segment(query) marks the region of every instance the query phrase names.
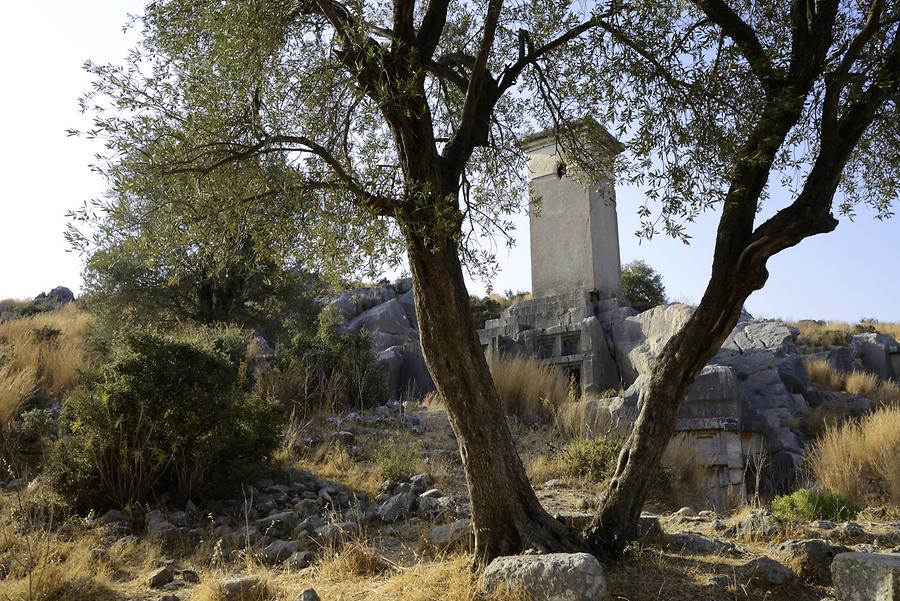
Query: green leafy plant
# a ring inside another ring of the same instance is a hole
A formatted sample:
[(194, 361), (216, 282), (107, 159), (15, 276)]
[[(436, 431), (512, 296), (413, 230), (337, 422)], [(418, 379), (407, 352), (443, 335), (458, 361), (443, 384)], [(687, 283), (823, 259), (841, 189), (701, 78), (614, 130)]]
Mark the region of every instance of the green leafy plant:
[(772, 501), (772, 510), (775, 517), (783, 521), (809, 521), (819, 519), (841, 522), (854, 519), (863, 508), (863, 506), (844, 496), (827, 491), (815, 491), (804, 488), (796, 491), (789, 495), (779, 496)]
[(587, 478), (596, 482), (602, 482), (611, 476), (615, 468), (615, 464), (622, 447), (622, 441), (615, 438), (579, 438), (570, 442), (561, 452), (561, 460), (567, 472), (575, 476)]
[(635, 260), (623, 266), (621, 273), (621, 287), (622, 295), (639, 311), (644, 311), (666, 302), (665, 290), (661, 275), (645, 262), (641, 260)]
[(242, 373), (246, 372), (211, 342), (186, 341), (147, 331), (131, 331), (122, 334), (112, 345), (112, 358), (67, 399), (62, 419), (65, 438), (54, 448), (47, 471), (48, 482), (78, 509), (110, 505), (122, 506), (146, 500), (154, 491), (168, 490), (183, 498), (237, 485), (244, 470), (256, 464), (276, 448), (279, 438), (279, 405), (251, 393)]
[(381, 471), (385, 479), (392, 480), (403, 480), (413, 475), (421, 455), (422, 446), (420, 441), (413, 438), (408, 432), (402, 432), (384, 439), (378, 445), (375, 452), (375, 462)]

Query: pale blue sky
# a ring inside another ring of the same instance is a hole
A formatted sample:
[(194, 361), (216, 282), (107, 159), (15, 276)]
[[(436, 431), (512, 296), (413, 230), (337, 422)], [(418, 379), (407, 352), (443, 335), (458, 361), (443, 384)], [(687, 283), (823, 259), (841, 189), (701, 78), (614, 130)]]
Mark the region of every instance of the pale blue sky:
[[(49, 2), (6, 2), (0, 22), (0, 54), (3, 58), (4, 94), (0, 95), (0, 122), (5, 142), (0, 147), (0, 160), (4, 185), (0, 205), (0, 297), (30, 297), (59, 284), (80, 289), (80, 260), (67, 251), (63, 235), (66, 210), (102, 193), (102, 181), (86, 167), (98, 149), (85, 140), (66, 138), (65, 129), (85, 125), (77, 107), (77, 97), (90, 87), (90, 80), (80, 67), (89, 58), (97, 62), (120, 60), (134, 40), (134, 33), (122, 34), (127, 12), (140, 13), (144, 0), (64, 2), (56, 0)], [(900, 322), (900, 219), (878, 222), (864, 209), (853, 223), (843, 218), (836, 232), (810, 239), (771, 260), (767, 287), (752, 296), (747, 305), (751, 313), (768, 316), (854, 320), (867, 317)], [(622, 263), (641, 257), (662, 273), (670, 298), (696, 302), (702, 294), (709, 273), (717, 214), (707, 214), (691, 227), (692, 245), (661, 237), (639, 245), (635, 235), (641, 191), (619, 187), (617, 192)], [(500, 250), (502, 272), (494, 282), (495, 290), (529, 290), (530, 284), (527, 217), (517, 217), (519, 243), (512, 251)], [(484, 292), (481, 284), (473, 284), (472, 293)]]

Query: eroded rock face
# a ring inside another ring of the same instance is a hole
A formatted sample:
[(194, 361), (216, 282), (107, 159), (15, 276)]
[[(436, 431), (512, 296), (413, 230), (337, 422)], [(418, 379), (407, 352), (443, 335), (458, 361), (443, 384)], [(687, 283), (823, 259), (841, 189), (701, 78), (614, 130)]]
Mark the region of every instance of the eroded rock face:
[(835, 557), (831, 567), (835, 591), (838, 601), (900, 601), (900, 556), (883, 554), (859, 553), (842, 553)]
[(435, 389), (424, 361), (419, 342), (419, 332), (412, 289), (411, 278), (405, 278), (391, 284), (386, 282), (376, 288), (360, 288), (344, 292), (329, 305), (338, 312), (343, 324), (343, 332), (368, 331), (372, 336), (372, 350), (378, 361), (386, 367), (389, 393), (391, 398), (399, 398), (411, 388), (420, 397)]
[(576, 553), (572, 554), (558, 553), (542, 555), (521, 555), (500, 557), (491, 562), (485, 570), (483, 583), (484, 591), (489, 592), (508, 590), (520, 590), (528, 594), (537, 601), (593, 601), (604, 598), (606, 594), (606, 583), (602, 568), (596, 558), (586, 553)]

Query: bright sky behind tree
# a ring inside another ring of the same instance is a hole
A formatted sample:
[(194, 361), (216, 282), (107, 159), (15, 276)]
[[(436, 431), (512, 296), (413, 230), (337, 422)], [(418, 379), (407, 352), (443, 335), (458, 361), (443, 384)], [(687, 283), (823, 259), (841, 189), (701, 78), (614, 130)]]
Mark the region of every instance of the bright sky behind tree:
[[(82, 69), (83, 61), (119, 62), (137, 39), (137, 31), (122, 32), (129, 14), (141, 13), (145, 0), (54, 2), (13, 2), (5, 4), (0, 25), (0, 54), (3, 58), (4, 93), (0, 95), (0, 121), (4, 138), (0, 151), (4, 189), (0, 208), (0, 298), (29, 298), (60, 284), (80, 290), (81, 259), (68, 251), (63, 235), (66, 211), (103, 194), (104, 182), (87, 168), (95, 153), (103, 150), (94, 142), (65, 136), (66, 128), (85, 128), (85, 118), (79, 114), (77, 98), (90, 88), (90, 79)], [(770, 278), (764, 289), (752, 295), (746, 307), (753, 315), (792, 318), (839, 319), (853, 321), (866, 317), (900, 322), (900, 215), (888, 221), (875, 221), (871, 212), (861, 207), (854, 221), (839, 216), (841, 223), (834, 233), (817, 236), (777, 255), (769, 263)], [(640, 257), (661, 273), (670, 299), (696, 303), (703, 293), (710, 270), (718, 214), (710, 212), (688, 227), (693, 239), (689, 246), (661, 236), (649, 242), (636, 239), (641, 190), (617, 187), (621, 256), (623, 264)], [(498, 241), (501, 272), (492, 283), (495, 291), (530, 289), (530, 276), (527, 216), (517, 216), (517, 246), (509, 251)], [(760, 217), (769, 216), (786, 196), (776, 191)], [(485, 284), (476, 281), (469, 286), (473, 294), (484, 294)]]

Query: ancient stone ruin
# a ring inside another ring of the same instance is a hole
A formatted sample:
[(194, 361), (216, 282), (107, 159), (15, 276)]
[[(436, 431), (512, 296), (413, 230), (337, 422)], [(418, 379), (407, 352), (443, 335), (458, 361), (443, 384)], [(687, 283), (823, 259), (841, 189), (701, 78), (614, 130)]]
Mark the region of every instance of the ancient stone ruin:
[[(534, 298), (512, 305), (478, 332), (486, 356), (526, 354), (553, 364), (568, 374), (583, 393), (583, 399), (565, 408), (563, 417), (589, 435), (627, 434), (640, 409), (642, 391), (658, 352), (694, 311), (685, 304), (662, 305), (639, 314), (621, 297), (620, 266), (615, 190), (611, 180), (586, 183), (567, 162), (554, 135), (546, 131), (525, 139), (533, 209), (530, 215), (531, 266)], [(804, 415), (824, 402), (857, 402), (865, 410), (868, 400), (835, 398), (809, 385), (802, 354), (817, 352), (839, 371), (862, 369), (886, 378), (900, 377), (900, 348), (894, 340), (871, 332), (854, 336), (849, 345), (826, 350), (797, 348), (798, 330), (778, 320), (755, 319), (745, 312), (719, 352), (703, 370), (684, 403), (676, 429), (688, 438), (703, 463), (710, 465), (707, 500), (718, 509), (743, 503), (750, 489), (764, 495), (791, 488), (804, 461), (805, 436), (798, 424)], [(374, 289), (348, 291), (334, 303), (345, 319), (347, 330), (365, 328), (374, 333), (373, 351), (388, 367), (392, 398), (419, 398), (434, 388), (421, 355), (411, 287), (408, 279)], [(617, 142), (603, 129), (596, 138), (606, 140), (608, 156), (620, 150)]]

